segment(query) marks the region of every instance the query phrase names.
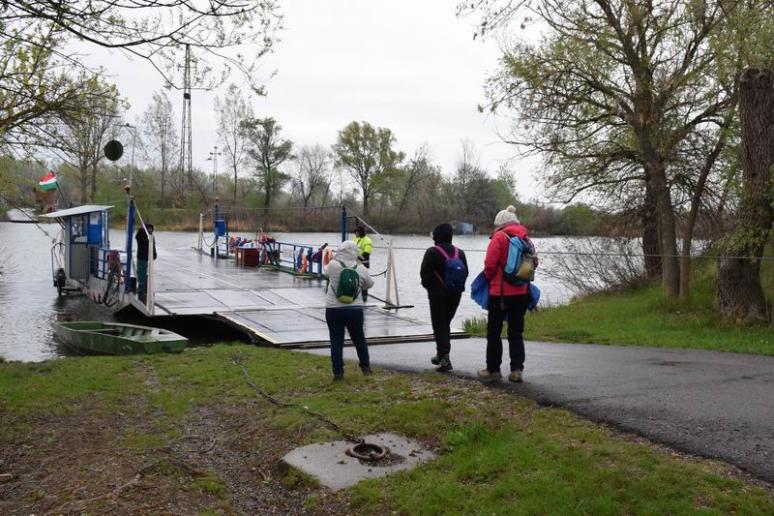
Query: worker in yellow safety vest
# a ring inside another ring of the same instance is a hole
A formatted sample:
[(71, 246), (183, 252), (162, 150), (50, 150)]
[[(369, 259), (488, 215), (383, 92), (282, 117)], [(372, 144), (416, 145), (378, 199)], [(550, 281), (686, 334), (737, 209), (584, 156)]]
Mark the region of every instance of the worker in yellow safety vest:
[[(371, 238), (366, 235), (366, 229), (362, 226), (358, 225), (355, 230), (355, 236), (354, 241), (358, 248), (358, 259), (366, 268), (370, 268), (370, 257), (373, 251), (372, 241)], [(367, 289), (362, 289), (362, 296), (364, 303), (367, 299), (368, 295)]]

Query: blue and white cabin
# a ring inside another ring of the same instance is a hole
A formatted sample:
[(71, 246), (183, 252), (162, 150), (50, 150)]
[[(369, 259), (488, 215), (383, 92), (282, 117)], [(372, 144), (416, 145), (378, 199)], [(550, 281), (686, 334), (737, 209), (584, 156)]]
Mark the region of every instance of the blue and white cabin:
[(60, 295), (68, 291), (80, 291), (94, 301), (104, 305), (113, 312), (119, 311), (131, 304), (146, 315), (152, 315), (152, 309), (148, 309), (148, 303), (142, 302), (135, 296), (134, 281), (130, 280), (132, 271), (131, 258), (124, 249), (111, 247), (109, 231), (109, 210), (114, 206), (102, 205), (85, 205), (52, 212), (42, 216), (58, 221), (62, 229), (60, 240), (53, 245), (51, 253), (53, 278)]

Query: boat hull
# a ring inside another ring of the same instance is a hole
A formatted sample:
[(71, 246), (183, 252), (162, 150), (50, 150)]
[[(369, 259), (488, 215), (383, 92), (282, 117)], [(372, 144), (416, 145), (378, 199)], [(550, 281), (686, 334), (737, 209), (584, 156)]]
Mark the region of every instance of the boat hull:
[(156, 328), (116, 323), (108, 323), (85, 321), (55, 323), (55, 335), (63, 344), (80, 352), (87, 353), (115, 355), (147, 354), (167, 352), (176, 353), (182, 352), (186, 348), (187, 339), (174, 333)]

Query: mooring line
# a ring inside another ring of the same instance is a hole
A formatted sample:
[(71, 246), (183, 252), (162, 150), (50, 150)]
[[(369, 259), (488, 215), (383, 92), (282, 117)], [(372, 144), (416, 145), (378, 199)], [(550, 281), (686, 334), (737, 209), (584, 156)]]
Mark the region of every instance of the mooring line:
[(274, 397), (263, 390), (256, 385), (250, 376), (244, 364), (244, 356), (240, 353), (233, 357), (232, 362), (241, 368), (244, 377), (247, 384), (251, 387), (263, 398), (276, 406), (283, 408), (295, 408), (299, 409), (308, 415), (323, 422), (345, 438), (348, 441), (357, 444), (364, 443), (364, 440), (346, 431), (338, 424), (323, 414), (312, 410), (308, 406), (282, 401)]

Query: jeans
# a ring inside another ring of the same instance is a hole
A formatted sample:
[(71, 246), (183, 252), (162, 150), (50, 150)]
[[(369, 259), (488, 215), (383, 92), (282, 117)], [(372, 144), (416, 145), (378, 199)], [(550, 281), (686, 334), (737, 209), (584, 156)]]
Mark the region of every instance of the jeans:
[(146, 301), (147, 291), (148, 262), (147, 260), (139, 260), (138, 258), (137, 262), (137, 271), (136, 271), (138, 287), (138, 296), (141, 301)]
[(327, 308), (325, 313), (326, 321), (329, 330), (333, 375), (338, 376), (343, 375), (344, 371), (343, 352), (345, 327), (348, 333), (355, 346), (361, 369), (370, 368), (370, 363), (368, 350), (364, 332), (364, 317), (362, 307), (347, 307), (345, 308)]
[(528, 303), (528, 294), (511, 296), (490, 296), (488, 305), (487, 344), (486, 357), (487, 369), (491, 372), (499, 372), (502, 361), (503, 348), (501, 335), (504, 321), (504, 315), (508, 315), (508, 325), (507, 336), (509, 345), (510, 371), (523, 370), (525, 358), (525, 351), (523, 338), (524, 318)]
[(460, 303), (461, 295), (455, 294), (441, 293), (443, 294), (429, 294), (430, 313), (434, 339), (436, 343), (437, 356), (442, 357), (450, 353), (450, 326), (453, 318)]

